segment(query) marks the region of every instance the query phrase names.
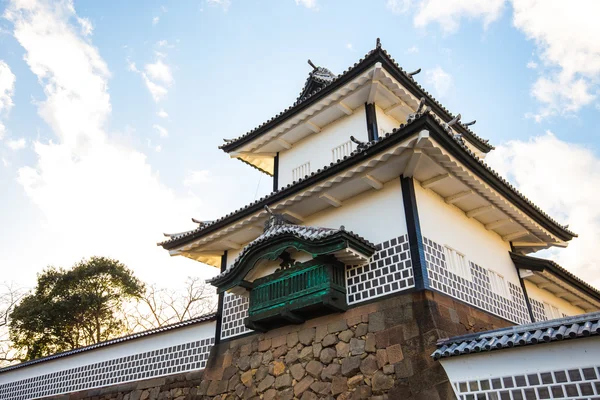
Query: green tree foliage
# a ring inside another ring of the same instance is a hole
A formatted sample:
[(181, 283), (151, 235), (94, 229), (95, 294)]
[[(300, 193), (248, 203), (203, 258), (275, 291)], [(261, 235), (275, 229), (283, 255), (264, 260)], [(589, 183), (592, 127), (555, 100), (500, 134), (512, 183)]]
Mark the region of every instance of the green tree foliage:
[(9, 328), (12, 344), (23, 353), (23, 359), (28, 360), (106, 340), (123, 332), (124, 326), (122, 308), (125, 301), (143, 296), (144, 286), (125, 265), (115, 260), (102, 257), (93, 257), (75, 264), (71, 270), (49, 267), (39, 274), (35, 290), (24, 298), (13, 310)]

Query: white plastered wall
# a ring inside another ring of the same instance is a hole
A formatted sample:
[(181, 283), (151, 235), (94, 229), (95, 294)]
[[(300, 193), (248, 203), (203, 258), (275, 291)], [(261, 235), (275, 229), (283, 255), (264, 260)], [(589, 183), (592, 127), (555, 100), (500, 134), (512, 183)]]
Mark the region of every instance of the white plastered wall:
[(188, 343), (215, 336), (216, 321), (205, 322), (153, 335), (103, 347), (56, 359), (35, 364), (6, 372), (0, 373), (0, 384), (8, 383), (78, 367), (154, 350), (181, 344)]
[(484, 226), (474, 219), (468, 218), (463, 211), (451, 205), (446, 204), (440, 196), (429, 190), (424, 189), (415, 181), (415, 188), (421, 231), (422, 235), (443, 246), (448, 246), (465, 255), (466, 259), (484, 268), (492, 270), (503, 276), (507, 282), (511, 282), (516, 285), (520, 285), (516, 269), (509, 255), (510, 244), (503, 241), (501, 237), (494, 232), (486, 230)]
[[(281, 187), (285, 186), (293, 181), (292, 170), (297, 167), (307, 162), (310, 162), (310, 172), (314, 172), (318, 169), (333, 162), (332, 149), (339, 145), (350, 140), (351, 135), (362, 141), (368, 141), (368, 136), (366, 126), (366, 119), (365, 110), (362, 106), (354, 110), (353, 114), (340, 119), (322, 128), (321, 132), (312, 134), (295, 144), (291, 149), (279, 153), (279, 176), (278, 185)], [(356, 144), (352, 143), (352, 149), (356, 149)]]
[(569, 302), (563, 299), (556, 296), (552, 293), (544, 289), (539, 288), (539, 287), (531, 282), (524, 280), (526, 290), (528, 294), (529, 298), (537, 300), (541, 302), (545, 302), (558, 308), (559, 312), (563, 313), (569, 316), (584, 314), (585, 312), (584, 310), (578, 307), (573, 305)]
[(568, 340), (487, 352), (444, 358), (440, 360), (451, 382), (456, 382), (518, 375), (576, 368), (582, 368), (600, 365), (600, 336), (572, 340)]
[(385, 133), (389, 133), (400, 126), (401, 122), (390, 116), (385, 114), (383, 110), (378, 106), (376, 104), (376, 115), (379, 133), (379, 136), (382, 137)]
[(375, 244), (406, 234), (407, 232), (400, 181), (400, 178), (387, 182), (381, 190), (370, 190), (343, 202), (342, 206), (337, 208), (330, 207), (306, 219), (302, 225), (317, 226), (331, 228), (338, 228), (342, 225), (348, 230), (352, 231)]

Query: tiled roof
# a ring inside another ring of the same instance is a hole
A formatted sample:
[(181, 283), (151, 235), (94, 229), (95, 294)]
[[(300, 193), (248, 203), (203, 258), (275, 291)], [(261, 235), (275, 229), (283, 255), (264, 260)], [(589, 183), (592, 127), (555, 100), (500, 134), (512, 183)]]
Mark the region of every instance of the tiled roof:
[(209, 283), (219, 280), (231, 274), (236, 268), (240, 260), (255, 246), (266, 241), (282, 235), (291, 234), (307, 241), (318, 241), (331, 236), (340, 232), (345, 232), (349, 235), (363, 242), (369, 246), (375, 248), (375, 245), (364, 238), (351, 231), (347, 231), (343, 226), (338, 229), (297, 225), (289, 223), (282, 223), (280, 224), (275, 224), (266, 229), (264, 233), (244, 247), (232, 264), (228, 266), (226, 270), (222, 272), (218, 275), (208, 280)]
[[(416, 82), (412, 76), (401, 68), (386, 50), (382, 49), (378, 39), (377, 47), (369, 52), (351, 67), (335, 77), (328, 82), (322, 81), (325, 85), (317, 88), (312, 92), (304, 95), (304, 90), (294, 104), (257, 127), (235, 139), (229, 140), (218, 148), (228, 152), (236, 149), (241, 143), (259, 136), (266, 130), (270, 128), (291, 116), (301, 109), (311, 104), (313, 100), (325, 96), (324, 92), (329, 92), (329, 87), (335, 87), (335, 84), (342, 81), (353, 73), (372, 65), (378, 61), (383, 61), (398, 73), (411, 87), (406, 88), (412, 90), (414, 95), (419, 98), (424, 96), (430, 103), (436, 107), (443, 118), (452, 119), (456, 117), (428, 92)], [(478, 147), (487, 152), (494, 148), (488, 141), (483, 139), (477, 135), (466, 125), (459, 122), (455, 126), (463, 133), (467, 135), (472, 142)]]
[(0, 369), (0, 373), (5, 372), (32, 365), (84, 352), (93, 350), (104, 347), (121, 343), (132, 340), (181, 328), (217, 319), (215, 313), (205, 315), (201, 316), (169, 325), (113, 339), (101, 342), (91, 345), (55, 354), (45, 357), (28, 361)]
[(528, 269), (542, 272), (547, 269), (551, 273), (560, 277), (577, 287), (595, 299), (600, 301), (600, 291), (591, 285), (575, 275), (555, 262), (554, 261), (510, 252), (511, 258), (517, 267), (521, 269)]
[(489, 331), (440, 340), (437, 344), (438, 348), (431, 356), (436, 359), (462, 355), (524, 346), (600, 335), (600, 312), (592, 313), (552, 320)]
[(178, 235), (157, 244), (167, 249), (174, 248), (178, 245), (202, 236), (220, 228), (239, 219), (243, 213), (259, 211), (265, 205), (270, 205), (278, 199), (291, 194), (301, 189), (302, 185), (312, 181), (316, 181), (330, 173), (334, 169), (348, 166), (361, 157), (372, 156), (370, 149), (383, 145), (387, 142), (401, 135), (414, 124), (428, 117), (434, 118), (436, 122), (444, 131), (448, 138), (460, 146), (463, 151), (468, 155), (472, 162), (477, 164), (496, 179), (498, 183), (538, 213), (551, 224), (556, 227), (567, 236), (573, 237), (578, 236), (560, 224), (544, 212), (507, 181), (472, 152), (465, 144), (461, 138), (457, 138), (453, 133), (445, 128), (443, 122), (429, 113), (425, 112), (416, 115), (406, 123), (381, 137), (367, 143), (362, 147), (354, 151), (349, 155), (313, 172), (305, 177), (291, 183), (245, 206), (209, 223)]
[(328, 69), (323, 67), (316, 67), (310, 72), (302, 91), (297, 99), (297, 101), (303, 97), (311, 93), (328, 85), (336, 79), (336, 75)]

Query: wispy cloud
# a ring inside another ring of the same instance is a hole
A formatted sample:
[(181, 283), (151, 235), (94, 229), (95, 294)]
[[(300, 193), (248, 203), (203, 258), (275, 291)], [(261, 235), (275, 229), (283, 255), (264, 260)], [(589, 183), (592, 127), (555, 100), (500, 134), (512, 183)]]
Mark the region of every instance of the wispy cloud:
[(531, 60), (525, 66), (529, 69), (536, 69), (538, 68), (538, 64), (535, 61)]
[(152, 25), (157, 25), (159, 23), (160, 19), (160, 17), (158, 16), (154, 16), (156, 17), (153, 17), (152, 21)]
[(134, 62), (128, 59), (127, 60), (127, 67), (129, 71), (140, 74), (153, 99), (156, 103), (160, 102), (168, 93), (168, 88), (171, 87), (174, 82), (172, 71), (170, 66), (163, 61), (167, 55), (159, 52), (155, 52), (156, 58), (155, 62), (146, 64), (143, 71), (139, 70)]
[(8, 113), (14, 104), (12, 98), (13, 98), (16, 79), (16, 76), (12, 72), (10, 68), (6, 62), (0, 60), (0, 139), (2, 139), (5, 133), (6, 129), (2, 122), (2, 120)]
[(408, 54), (412, 54), (417, 53), (419, 52), (419, 48), (415, 45), (412, 46), (406, 50), (407, 55)]
[(309, 9), (316, 10), (314, 11), (318, 10), (318, 7), (317, 0), (295, 0), (296, 5), (300, 5), (305, 7)]
[(153, 127), (159, 134), (159, 135), (161, 138), (165, 138), (169, 136), (168, 130), (160, 125), (156, 124), (154, 124)]
[(21, 138), (17, 139), (9, 139), (6, 141), (7, 147), (14, 151), (16, 151), (25, 148), (26, 144), (26, 140), (24, 138)]
[[(550, 131), (526, 141), (516, 140), (500, 145), (486, 157), (486, 161), (513, 183), (535, 203), (563, 223), (568, 223), (570, 229), (579, 234), (578, 238), (572, 240), (567, 248), (547, 251), (541, 257), (549, 256), (588, 282), (600, 288), (600, 280), (597, 270), (597, 244), (600, 239), (600, 210), (597, 206), (597, 199), (600, 195), (600, 159), (590, 150), (576, 144), (562, 141)], [(561, 167), (556, 169), (556, 160), (560, 160)], [(559, 186), (548, 182), (562, 182)]]
[(355, 49), (352, 43), (347, 43), (345, 47), (347, 47), (345, 48), (351, 51), (355, 51)]
[(453, 81), (452, 76), (439, 66), (432, 69), (425, 72), (425, 79), (427, 83), (432, 85), (435, 91), (438, 96), (443, 97), (447, 94), (452, 86)]
[(189, 187), (195, 186), (202, 183), (212, 182), (211, 172), (208, 170), (197, 170), (195, 171), (189, 171), (185, 178), (183, 182), (184, 186)]
[(217, 7), (221, 8), (224, 12), (228, 11), (231, 5), (231, 1), (229, 0), (206, 0), (206, 4), (209, 6), (213, 7)]
[[(102, 255), (117, 258), (132, 268), (145, 280), (157, 279), (172, 261), (167, 254), (153, 245), (165, 227), (173, 226), (174, 220), (181, 224), (197, 211), (197, 199), (178, 197), (160, 182), (157, 172), (149, 165), (146, 155), (132, 148), (112, 142), (110, 133), (105, 130), (105, 125), (112, 112), (107, 82), (110, 75), (106, 64), (92, 43), (73, 23), (77, 17), (73, 3), (69, 1), (56, 2), (40, 0), (30, 0), (25, 3), (20, 1), (10, 2), (4, 15), (14, 26), (13, 35), (24, 49), (24, 58), (44, 89), (45, 99), (37, 103), (39, 114), (48, 124), (56, 136), (55, 140), (47, 142), (34, 141), (35, 162), (18, 169), (18, 181), (31, 201), (41, 212), (44, 222), (40, 229), (48, 240), (38, 244), (38, 258), (33, 265), (41, 266), (50, 264), (69, 265), (85, 256)], [(19, 265), (18, 259), (10, 259), (16, 268), (30, 269), (30, 263)], [(157, 210), (169, 210), (151, 216)]]
[(162, 109), (157, 112), (157, 116), (164, 119), (167, 118), (168, 118), (168, 113), (163, 109)]

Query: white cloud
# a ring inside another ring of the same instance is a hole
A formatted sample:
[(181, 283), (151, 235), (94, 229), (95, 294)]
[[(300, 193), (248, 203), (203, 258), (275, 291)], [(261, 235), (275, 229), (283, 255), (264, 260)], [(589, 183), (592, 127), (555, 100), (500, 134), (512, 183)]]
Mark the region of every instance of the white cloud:
[(78, 16), (77, 20), (80, 25), (81, 28), (81, 32), (84, 36), (91, 35), (93, 31), (93, 25), (89, 19), (87, 18), (79, 18)]
[[(485, 160), (503, 175), (507, 177), (527, 196), (536, 204), (562, 223), (568, 223), (570, 228), (580, 236), (572, 241), (566, 249), (557, 249), (546, 251), (536, 255), (542, 257), (549, 256), (560, 264), (586, 281), (600, 288), (600, 278), (597, 272), (597, 244), (600, 239), (600, 210), (597, 206), (597, 200), (600, 196), (600, 159), (590, 150), (578, 145), (560, 140), (550, 132), (534, 138), (527, 141), (511, 141), (501, 146), (489, 154)], [(557, 160), (561, 161), (557, 169)]]
[(167, 85), (171, 85), (173, 81), (173, 78), (170, 67), (166, 64), (159, 58), (155, 63), (146, 64), (144, 68), (147, 75), (154, 81), (158, 81), (163, 83)]
[[(16, 80), (16, 76), (12, 72), (10, 68), (6, 62), (0, 60), (0, 118), (7, 114), (14, 105), (12, 98), (14, 94), (14, 89)], [(0, 119), (0, 138), (1, 140), (5, 133), (5, 127)]]
[(309, 9), (318, 10), (318, 7), (317, 0), (295, 0), (296, 5), (300, 5), (305, 7)]
[(1, 160), (4, 167), (9, 167), (10, 165), (10, 163), (6, 158), (2, 157)]
[(531, 60), (525, 66), (529, 69), (536, 69), (538, 68), (538, 64), (535, 61)]
[(157, 25), (160, 19), (160, 17), (158, 16), (154, 16), (156, 17), (153, 17), (152, 21), (152, 25)]
[(10, 139), (6, 141), (7, 147), (8, 147), (12, 150), (15, 151), (25, 148), (26, 144), (26, 140), (24, 138), (20, 138), (18, 139)]
[(159, 135), (161, 138), (165, 138), (169, 136), (168, 130), (165, 128), (157, 124), (155, 124), (154, 123), (153, 128), (158, 131)]
[(168, 93), (168, 89), (164, 86), (155, 83), (150, 80), (145, 73), (142, 73), (143, 80), (151, 94), (155, 102), (161, 101)]
[(437, 66), (430, 70), (426, 71), (425, 78), (426, 82), (434, 87), (435, 91), (438, 96), (443, 97), (447, 94), (452, 86), (453, 79), (451, 75), (445, 71), (439, 66)]
[(407, 49), (406, 53), (411, 54), (417, 53), (419, 52), (419, 48), (415, 45), (413, 45), (413, 46), (408, 49)]
[(501, 15), (504, 6), (505, 0), (423, 0), (419, 1), (407, 0), (386, 0), (386, 7), (395, 13), (400, 14), (415, 10), (414, 21), (415, 26), (420, 27), (424, 27), (433, 22), (437, 22), (445, 33), (452, 33), (458, 30), (461, 20), (464, 18), (470, 19), (479, 18), (483, 19), (485, 28)]
[(386, 3), (386, 7), (392, 11), (393, 13), (400, 14), (408, 12), (412, 7), (413, 3), (413, 0), (387, 0)]
[(155, 44), (159, 47), (164, 47), (168, 46), (168, 41), (166, 40), (160, 40)]
[(183, 182), (184, 186), (189, 187), (195, 186), (202, 183), (212, 182), (211, 172), (207, 170), (198, 170), (196, 171), (189, 171)]
[(352, 43), (347, 43), (345, 47), (347, 47), (345, 48), (351, 51), (355, 51), (355, 49)]
[(596, 17), (600, 12), (600, 3), (594, 0), (582, 0), (575, 6), (568, 2), (553, 0), (536, 1), (530, 0), (513, 0), (513, 22), (515, 26), (536, 43), (541, 60), (545, 67), (532, 89), (532, 95), (543, 104), (535, 116), (538, 120), (547, 116), (571, 114), (594, 101), (600, 80), (600, 43), (597, 39), (600, 35), (600, 26)]
[(231, 1), (229, 0), (206, 0), (206, 2), (209, 6), (216, 7), (220, 7), (225, 12), (227, 12), (231, 5)]
[(164, 119), (167, 118), (168, 118), (168, 113), (163, 109), (162, 109), (157, 112), (157, 116)]
[[(33, 205), (38, 208), (42, 217), (38, 229), (47, 240), (35, 244), (36, 250), (35, 260), (19, 264), (20, 258), (9, 259), (13, 268), (23, 270), (39, 269), (48, 264), (67, 266), (82, 258), (97, 255), (115, 257), (131, 267), (143, 280), (177, 280), (193, 270), (198, 271), (203, 269), (197, 264), (170, 258), (166, 252), (154, 245), (164, 228), (184, 226), (189, 216), (198, 212), (199, 199), (190, 197), (182, 198), (160, 182), (158, 174), (151, 166), (143, 153), (112, 141), (109, 133), (105, 131), (105, 123), (112, 112), (107, 84), (109, 72), (98, 51), (72, 22), (76, 17), (72, 2), (29, 1), (14, 1), (7, 6), (6, 16), (14, 25), (14, 35), (25, 51), (25, 60), (43, 87), (46, 100), (38, 104), (39, 112), (55, 133), (57, 141), (45, 143), (36, 140), (33, 144), (36, 162), (18, 169), (18, 180)], [(165, 277), (165, 268), (175, 272)]]

